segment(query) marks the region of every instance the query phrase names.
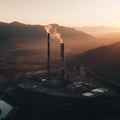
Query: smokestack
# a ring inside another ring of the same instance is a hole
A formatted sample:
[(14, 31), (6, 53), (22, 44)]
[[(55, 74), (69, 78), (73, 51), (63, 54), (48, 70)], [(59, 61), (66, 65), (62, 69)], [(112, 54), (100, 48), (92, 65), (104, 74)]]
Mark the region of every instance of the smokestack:
[(65, 69), (64, 56), (64, 43), (60, 43), (61, 53), (61, 76), (60, 74), (61, 80), (64, 80)]
[(47, 67), (48, 77), (48, 81), (50, 78), (50, 33), (48, 33), (48, 52), (47, 50), (48, 56)]

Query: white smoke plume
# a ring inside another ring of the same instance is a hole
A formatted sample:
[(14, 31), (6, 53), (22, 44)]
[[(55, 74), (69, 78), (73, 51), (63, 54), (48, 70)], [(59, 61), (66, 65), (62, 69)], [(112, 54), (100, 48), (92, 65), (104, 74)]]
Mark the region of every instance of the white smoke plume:
[(45, 29), (47, 33), (51, 33), (50, 34), (53, 39), (56, 39), (60, 41), (60, 43), (63, 43), (63, 41), (61, 37), (61, 35), (57, 30), (57, 26), (56, 28), (52, 28), (52, 25), (47, 25), (49, 26), (45, 26)]
[(44, 27), (47, 33), (51, 33), (50, 32), (52, 28), (52, 25), (48, 25)]
[(54, 28), (51, 35), (53, 39), (58, 39), (60, 42), (61, 44), (63, 41), (61, 37), (61, 34), (59, 33), (58, 32), (56, 27), (55, 30)]

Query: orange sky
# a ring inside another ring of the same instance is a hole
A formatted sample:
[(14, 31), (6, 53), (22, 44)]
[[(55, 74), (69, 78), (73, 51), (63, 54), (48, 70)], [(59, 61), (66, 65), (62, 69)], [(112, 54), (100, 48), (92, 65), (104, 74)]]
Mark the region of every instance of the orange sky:
[(20, 22), (32, 24), (42, 24), (57, 23), (62, 25), (71, 26), (97, 26), (101, 25), (106, 26), (115, 26), (120, 27), (120, 14), (119, 16), (120, 10), (120, 0), (0, 0), (0, 21), (5, 22), (19, 21)]

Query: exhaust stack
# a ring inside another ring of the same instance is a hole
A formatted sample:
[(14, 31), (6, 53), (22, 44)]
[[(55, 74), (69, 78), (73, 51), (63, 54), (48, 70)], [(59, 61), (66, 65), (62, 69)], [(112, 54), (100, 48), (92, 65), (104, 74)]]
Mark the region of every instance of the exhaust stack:
[(60, 49), (61, 53), (61, 57), (60, 55), (61, 59), (61, 71), (60, 76), (61, 80), (64, 80), (65, 68), (64, 53), (64, 43), (60, 43), (60, 47), (61, 51)]
[(48, 52), (47, 50), (48, 55), (47, 68), (48, 81), (50, 78), (50, 33), (48, 33)]

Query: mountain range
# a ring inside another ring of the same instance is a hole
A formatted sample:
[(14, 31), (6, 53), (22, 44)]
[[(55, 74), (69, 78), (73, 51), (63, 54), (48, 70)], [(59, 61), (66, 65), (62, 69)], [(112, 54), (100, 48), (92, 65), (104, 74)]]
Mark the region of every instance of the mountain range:
[(85, 26), (81, 27), (73, 27), (76, 29), (82, 31), (86, 33), (91, 34), (95, 36), (99, 36), (105, 33), (113, 33), (120, 32), (120, 28), (118, 27), (102, 26)]
[[(120, 73), (119, 75), (120, 69), (120, 42), (115, 43), (115, 42), (114, 39), (116, 37), (111, 38), (112, 42), (107, 39), (99, 39), (91, 35), (73, 28), (57, 25), (59, 24), (51, 24), (52, 28), (53, 29), (57, 30), (58, 33), (60, 33), (64, 43), (65, 43), (65, 54), (65, 58), (68, 54), (71, 59), (66, 59), (67, 62), (72, 62), (70, 61), (72, 58), (73, 62), (74, 63), (70, 63), (70, 65), (75, 64), (81, 64), (94, 71), (100, 75), (105, 77), (107, 79), (119, 81), (120, 77)], [(23, 71), (23, 66), (27, 69), (28, 65), (19, 65), (19, 61), (21, 60), (25, 62), (26, 63), (28, 63), (28, 59), (32, 60), (32, 62), (37, 60), (36, 65), (40, 60), (44, 61), (43, 58), (46, 59), (43, 57), (47, 56), (46, 52), (47, 44), (47, 34), (44, 28), (46, 26), (40, 25), (33, 25), (25, 24), (17, 22), (7, 23), (2, 23), (1, 21), (0, 26), (0, 51), (4, 51), (0, 53), (1, 61), (3, 61), (1, 63), (5, 68), (9, 67), (8, 65), (9, 61), (16, 62), (16, 67), (17, 65), (20, 70), (20, 66)], [(59, 60), (60, 55), (58, 54), (60, 47), (60, 41), (56, 40), (51, 37), (51, 53), (52, 51), (51, 57), (54, 61), (54, 66), (56, 66), (56, 61)], [(35, 52), (36, 53), (32, 54), (32, 50), (33, 50), (36, 48)], [(0, 81), (3, 80), (4, 76), (0, 77)], [(113, 43), (115, 44), (109, 45), (107, 44)], [(22, 56), (21, 53), (21, 49), (22, 51)], [(36, 51), (37, 50), (39, 50), (39, 52)], [(4, 53), (6, 53), (6, 57), (5, 55)], [(6, 59), (4, 60), (2, 60), (4, 58)], [(20, 49), (20, 54), (19, 52)], [(16, 54), (11, 54), (14, 53)], [(7, 61), (6, 63), (5, 60)]]
[(92, 50), (90, 50), (82, 54), (81, 54), (74, 56), (74, 61), (75, 63), (79, 63), (84, 65), (88, 67), (90, 69), (103, 76), (108, 79), (115, 81), (119, 81), (120, 83), (120, 73), (119, 75), (120, 71), (120, 42), (116, 42), (118, 43), (115, 43), (111, 45), (107, 46), (103, 46)]
[[(0, 22), (0, 49), (3, 50), (15, 49), (22, 48), (36, 48), (34, 49), (45, 48), (46, 50), (46, 46), (47, 34), (45, 30), (43, 25), (33, 25), (25, 24), (17, 22), (7, 23)], [(62, 38), (65, 44), (66, 52), (70, 53), (71, 54), (74, 52), (80, 53), (90, 49), (95, 48), (102, 45), (102, 42), (98, 39), (95, 37), (91, 35), (75, 29), (73, 28), (62, 26), (57, 25), (59, 24), (51, 24), (53, 30), (55, 28), (61, 35)], [(52, 49), (58, 49), (59, 47), (59, 41), (51, 39), (51, 45)]]

